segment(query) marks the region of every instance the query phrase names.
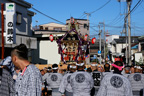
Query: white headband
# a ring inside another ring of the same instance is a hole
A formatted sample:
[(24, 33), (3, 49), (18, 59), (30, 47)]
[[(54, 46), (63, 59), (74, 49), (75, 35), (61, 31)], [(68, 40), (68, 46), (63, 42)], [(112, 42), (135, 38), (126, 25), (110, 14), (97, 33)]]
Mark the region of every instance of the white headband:
[(134, 66), (134, 68), (141, 69), (143, 69), (139, 66)]
[(81, 64), (76, 63), (77, 66), (83, 66), (85, 64), (83, 63), (79, 63)]
[(70, 68), (75, 69), (76, 69), (76, 66), (71, 66), (70, 64)]
[(57, 67), (53, 68), (51, 68), (55, 70), (59, 68)]
[(91, 66), (97, 66), (99, 64), (91, 64)]
[(53, 69), (48, 69), (46, 70), (51, 71)]

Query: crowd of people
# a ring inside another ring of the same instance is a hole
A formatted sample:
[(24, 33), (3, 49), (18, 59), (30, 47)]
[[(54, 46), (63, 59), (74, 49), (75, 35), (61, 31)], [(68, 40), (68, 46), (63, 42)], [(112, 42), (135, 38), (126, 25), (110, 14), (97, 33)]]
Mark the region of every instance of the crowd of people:
[(27, 47), (23, 44), (19, 44), (21, 45), (15, 46), (11, 52), (11, 56), (9, 56), (0, 62), (0, 96), (144, 96), (144, 91), (143, 93), (144, 85), (144, 78), (143, 69), (139, 66), (126, 66), (120, 61), (116, 61), (115, 63), (111, 64), (112, 63), (107, 63), (102, 65), (95, 62), (93, 62), (88, 68), (84, 65), (86, 65), (83, 61), (79, 61), (68, 65), (66, 70), (60, 70), (58, 66), (58, 64), (54, 64), (50, 67), (45, 68), (40, 70), (33, 64), (31, 64), (28, 60), (28, 51)]
[[(68, 66), (66, 72), (64, 69), (64, 72), (60, 71), (62, 73), (58, 73), (58, 66), (57, 64), (53, 64), (52, 68), (50, 67), (40, 70), (43, 77), (43, 82), (46, 82), (43, 84), (45, 91), (43, 91), (43, 96), (89, 96), (144, 96), (143, 94), (144, 84), (144, 77), (142, 68), (139, 66), (125, 66), (121, 61), (117, 61), (113, 64), (111, 64), (107, 63), (103, 65), (98, 64), (95, 62), (92, 63), (90, 67), (86, 68), (84, 63), (80, 61), (78, 63), (69, 65)], [(56, 75), (55, 80), (57, 77), (58, 81), (57, 82), (53, 81), (55, 79), (51, 79)], [(62, 75), (57, 75), (57, 74), (61, 74)]]

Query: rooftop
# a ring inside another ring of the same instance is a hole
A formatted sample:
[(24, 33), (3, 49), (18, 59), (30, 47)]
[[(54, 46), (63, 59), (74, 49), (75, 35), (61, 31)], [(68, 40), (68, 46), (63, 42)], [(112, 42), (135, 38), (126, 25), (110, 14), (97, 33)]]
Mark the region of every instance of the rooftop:
[[(73, 18), (76, 20), (80, 20), (87, 21), (87, 19), (83, 19)], [(66, 21), (70, 20), (71, 19), (67, 19)]]
[[(114, 39), (115, 43), (126, 43), (126, 37), (124, 36), (121, 37), (121, 35), (119, 39)], [(138, 43), (139, 41), (138, 40), (138, 36), (132, 36), (131, 39), (131, 43)]]
[(8, 0), (18, 4), (28, 8), (31, 8), (33, 5), (29, 3), (24, 0)]
[(38, 26), (42, 26), (49, 27), (47, 26), (52, 27), (68, 27), (65, 25), (56, 23), (50, 22), (52, 23), (42, 24)]

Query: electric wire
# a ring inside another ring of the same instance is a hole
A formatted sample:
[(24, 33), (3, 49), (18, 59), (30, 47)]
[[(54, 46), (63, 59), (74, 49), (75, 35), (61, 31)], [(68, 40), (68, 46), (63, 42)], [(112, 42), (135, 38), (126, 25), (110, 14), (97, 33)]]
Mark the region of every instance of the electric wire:
[[(110, 0), (103, 5), (94, 11), (90, 12), (90, 14), (96, 13), (94, 13), (102, 9), (102, 8), (104, 8), (107, 4), (109, 4), (111, 0)], [(79, 17), (81, 17), (84, 16), (82, 19), (86, 17), (86, 14), (85, 14)], [(84, 12), (85, 13), (85, 12)], [(84, 16), (85, 15), (85, 16)]]
[(109, 4), (111, 0), (110, 0), (103, 5), (94, 11), (90, 12), (90, 14), (92, 14), (96, 12), (97, 11), (98, 11), (103, 8), (108, 4)]
[(32, 8), (32, 9), (45, 16), (48, 17), (48, 18), (60, 23), (65, 25), (66, 24), (62, 22), (50, 16), (49, 16), (42, 12), (33, 7)]

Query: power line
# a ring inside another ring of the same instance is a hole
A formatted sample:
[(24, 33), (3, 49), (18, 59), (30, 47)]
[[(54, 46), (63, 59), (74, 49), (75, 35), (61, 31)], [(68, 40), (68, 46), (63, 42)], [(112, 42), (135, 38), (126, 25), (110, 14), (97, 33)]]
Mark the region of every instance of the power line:
[[(124, 21), (123, 29), (122, 29), (123, 31), (125, 27), (125, 23), (127, 20), (126, 21), (127, 18), (135, 9), (136, 8), (143, 2), (140, 2), (144, 0), (139, 0), (137, 3), (129, 13), (125, 16)], [(129, 25), (128, 27), (130, 27)]]
[[(114, 26), (106, 24), (105, 23), (105, 27), (116, 28), (123, 28), (123, 26)], [(96, 27), (98, 26), (90, 26), (91, 28)]]
[(142, 4), (143, 0), (140, 0), (139, 4), (138, 4), (134, 10), (135, 11), (138, 7), (139, 6)]
[(79, 17), (80, 18), (81, 18), (86, 14), (82, 13), (84, 14)]
[[(115, 20), (112, 20), (115, 22), (112, 22), (114, 26), (115, 25), (118, 24), (124, 20), (126, 18), (121, 16), (127, 14), (126, 13), (126, 9), (128, 8), (125, 8), (124, 10), (124, 14), (121, 14), (121, 2), (120, 4), (120, 12), (117, 17), (118, 17), (118, 16), (120, 17)], [(126, 6), (127, 7), (127, 5), (123, 5)], [(119, 15), (120, 15), (120, 16), (119, 16)]]
[(120, 19), (121, 17), (121, 1), (120, 3), (120, 12), (118, 12), (118, 15), (109, 23), (107, 24), (113, 23)]
[(98, 11), (104, 7), (109, 3), (110, 3), (111, 0), (110, 0), (103, 5), (94, 11), (90, 12), (90, 14), (95, 13), (97, 11)]
[(139, 0), (137, 3), (130, 12), (126, 15), (125, 20), (128, 16), (129, 15), (136, 9), (134, 8), (136, 8), (143, 2), (140, 2), (144, 0)]
[(65, 25), (66, 24), (54, 18), (49, 16), (38, 10), (32, 7), (32, 9), (45, 16), (55, 21)]
[(119, 13), (118, 14), (110, 23), (107, 24), (111, 24), (115, 22), (121, 18), (119, 17), (121, 17)]
[(99, 32), (99, 31), (94, 29), (94, 28), (90, 26), (90, 28), (94, 30), (95, 32)]
[[(98, 11), (107, 5), (107, 4), (110, 3), (111, 0), (110, 0), (103, 5), (94, 11), (93, 11), (88, 14), (92, 14), (95, 13), (96, 11)], [(84, 16), (82, 19), (86, 17), (86, 14), (85, 14), (79, 17), (81, 17)], [(84, 12), (85, 13), (85, 12)], [(85, 15), (85, 16), (84, 16)]]

